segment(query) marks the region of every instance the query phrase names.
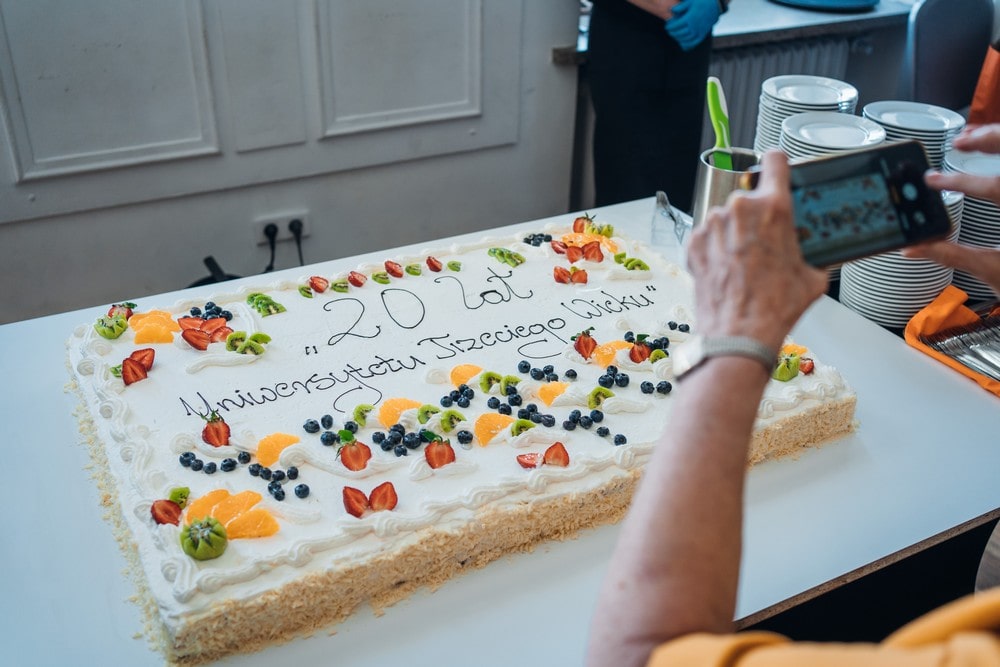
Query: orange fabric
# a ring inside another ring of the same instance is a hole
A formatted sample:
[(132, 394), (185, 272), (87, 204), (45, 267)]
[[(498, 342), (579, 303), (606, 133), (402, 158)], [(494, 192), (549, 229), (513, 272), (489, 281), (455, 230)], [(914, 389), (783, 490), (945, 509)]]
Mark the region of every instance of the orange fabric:
[(920, 342), (919, 337), (923, 335), (929, 335), (951, 327), (972, 324), (980, 318), (977, 314), (964, 306), (968, 294), (953, 286), (949, 286), (930, 304), (914, 316), (907, 325), (904, 332), (904, 338), (909, 345), (925, 353), (975, 381), (982, 387), (1000, 397), (1000, 383), (973, 371), (960, 363)]
[(970, 124), (986, 124), (1000, 122), (1000, 52), (995, 45), (988, 49), (973, 98), (968, 119)]
[(765, 632), (751, 632), (728, 635), (694, 634), (657, 646), (646, 667), (696, 666), (701, 667), (835, 667), (895, 667), (901, 665), (907, 667), (1000, 667), (1000, 588), (983, 593), (966, 597), (937, 609), (902, 628), (881, 644), (861, 643), (857, 644), (793, 642), (779, 635)]

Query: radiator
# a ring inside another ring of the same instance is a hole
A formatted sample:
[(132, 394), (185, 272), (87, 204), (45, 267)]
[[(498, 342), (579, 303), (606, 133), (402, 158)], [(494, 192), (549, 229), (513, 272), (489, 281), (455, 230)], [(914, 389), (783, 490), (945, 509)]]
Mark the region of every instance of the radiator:
[[(847, 37), (799, 40), (714, 51), (709, 72), (720, 79), (724, 89), (730, 114), (730, 128), (733, 146), (753, 147), (761, 85), (764, 81), (772, 76), (802, 74), (823, 76), (843, 80), (846, 74), (850, 44)], [(702, 143), (706, 148), (714, 144), (714, 134), (706, 112)]]

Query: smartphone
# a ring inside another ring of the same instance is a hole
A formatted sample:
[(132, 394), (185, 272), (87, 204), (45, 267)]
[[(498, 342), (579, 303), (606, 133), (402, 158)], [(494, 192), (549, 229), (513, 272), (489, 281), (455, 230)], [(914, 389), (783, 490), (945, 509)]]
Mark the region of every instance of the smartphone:
[(805, 262), (817, 267), (825, 267), (923, 242), (947, 237), (951, 230), (951, 222), (939, 192), (926, 186), (923, 175), (930, 167), (923, 147), (918, 141), (905, 141), (803, 162), (791, 165), (790, 174), (795, 225)]

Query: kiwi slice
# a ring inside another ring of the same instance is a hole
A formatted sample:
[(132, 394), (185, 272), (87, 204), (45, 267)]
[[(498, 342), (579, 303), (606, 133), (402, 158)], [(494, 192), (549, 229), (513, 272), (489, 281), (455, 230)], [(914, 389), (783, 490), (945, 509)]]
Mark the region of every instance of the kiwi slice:
[(417, 419), (420, 424), (426, 424), (434, 414), (440, 413), (440, 408), (432, 404), (424, 404), (417, 410)]
[(526, 419), (517, 419), (511, 424), (510, 431), (513, 436), (517, 436), (536, 426), (536, 424), (530, 420)]
[(599, 408), (607, 398), (613, 397), (615, 394), (609, 389), (600, 386), (593, 389), (588, 396), (588, 407), (592, 409)]
[(355, 407), (352, 415), (353, 419), (359, 426), (363, 428), (366, 426), (367, 416), (375, 407), (371, 404), (360, 404)]
[(265, 350), (262, 344), (251, 339), (244, 341), (235, 351), (241, 354), (252, 354), (256, 356), (263, 354)]
[(226, 341), (226, 349), (229, 351), (237, 351), (240, 347), (247, 339), (247, 333), (244, 331), (235, 331), (228, 335)]
[(655, 363), (660, 360), (667, 358), (669, 355), (665, 350), (661, 349), (656, 349), (651, 352), (649, 359), (650, 363)]
[(228, 540), (225, 528), (218, 520), (212, 517), (206, 517), (194, 521), (182, 530), (180, 536), (181, 546), (184, 552), (197, 560), (209, 560), (219, 557), (225, 552)]
[(169, 496), (169, 500), (176, 503), (182, 509), (186, 507), (190, 494), (190, 489), (187, 487), (175, 487), (170, 490)]
[(266, 344), (271, 342), (271, 337), (267, 334), (262, 332), (258, 332), (250, 335), (249, 340), (257, 343)]
[(787, 382), (799, 374), (800, 358), (798, 354), (784, 354), (781, 355), (775, 368), (772, 372), (772, 378), (782, 382)]
[(502, 382), (503, 377), (498, 373), (491, 371), (483, 371), (480, 375), (480, 388), (484, 393), (488, 393), (493, 385)]
[(450, 432), (460, 422), (465, 421), (465, 416), (461, 413), (454, 409), (450, 409), (440, 413), (440, 419), (441, 429), (446, 433)]
[(508, 386), (515, 386), (519, 383), (520, 379), (518, 376), (510, 375), (506, 375), (501, 378), (500, 383), (500, 391), (503, 396), (507, 396)]

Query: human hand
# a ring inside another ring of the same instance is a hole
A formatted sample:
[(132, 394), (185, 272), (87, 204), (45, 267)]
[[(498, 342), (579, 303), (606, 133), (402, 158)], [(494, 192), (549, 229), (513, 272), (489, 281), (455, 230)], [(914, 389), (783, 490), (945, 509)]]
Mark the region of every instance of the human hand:
[[(961, 173), (947, 173), (929, 172), (924, 179), (928, 185), (936, 189), (956, 190), (975, 197), (989, 200), (1000, 206), (1000, 176), (977, 176)], [(1000, 153), (1000, 124), (979, 126), (970, 126), (954, 139), (953, 146), (961, 151), (978, 151), (986, 153)]]
[(908, 247), (902, 250), (902, 254), (906, 257), (928, 259), (943, 265), (955, 268), (978, 277), (989, 285), (996, 294), (1000, 296), (1000, 249), (980, 248), (961, 245), (945, 241), (940, 241)]
[(787, 157), (777, 150), (764, 154), (760, 179), (756, 190), (732, 194), (724, 208), (712, 207), (702, 225), (696, 228), (690, 240), (687, 255), (688, 265), (695, 278), (696, 316), (700, 333), (709, 336), (749, 336), (775, 349), (780, 348), (788, 332), (808, 306), (827, 290), (827, 273), (805, 264), (794, 229)]
[(682, 0), (672, 8), (672, 16), (665, 24), (665, 29), (678, 43), (684, 51), (691, 51), (707, 37), (720, 16), (720, 8), (718, 0)]

